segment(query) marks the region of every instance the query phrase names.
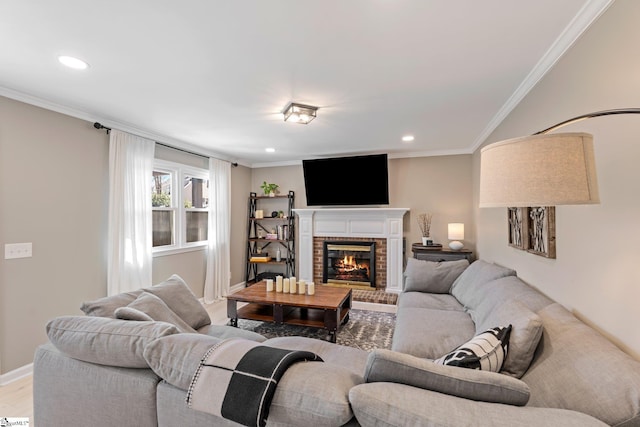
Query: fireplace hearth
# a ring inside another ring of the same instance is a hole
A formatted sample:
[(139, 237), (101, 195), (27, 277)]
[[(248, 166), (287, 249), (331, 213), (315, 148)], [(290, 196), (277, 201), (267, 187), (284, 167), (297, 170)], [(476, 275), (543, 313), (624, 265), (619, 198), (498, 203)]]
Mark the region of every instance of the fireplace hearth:
[(333, 283), (359, 285), (367, 285), (375, 288), (375, 242), (359, 241), (334, 241), (323, 241), (323, 283)]

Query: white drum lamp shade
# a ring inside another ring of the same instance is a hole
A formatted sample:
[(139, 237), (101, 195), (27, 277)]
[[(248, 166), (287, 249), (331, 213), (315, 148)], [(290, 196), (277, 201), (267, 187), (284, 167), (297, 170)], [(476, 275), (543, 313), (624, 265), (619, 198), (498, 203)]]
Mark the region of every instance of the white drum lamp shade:
[(481, 163), (479, 207), (489, 207), (554, 206), (558, 205), (599, 203), (599, 198), (592, 135), (585, 133), (560, 133), (535, 135), (511, 139), (488, 145), (481, 150)]
[(464, 223), (448, 223), (448, 239), (452, 241), (449, 243), (449, 247), (453, 250), (459, 250), (463, 248), (463, 243), (459, 241), (464, 239)]

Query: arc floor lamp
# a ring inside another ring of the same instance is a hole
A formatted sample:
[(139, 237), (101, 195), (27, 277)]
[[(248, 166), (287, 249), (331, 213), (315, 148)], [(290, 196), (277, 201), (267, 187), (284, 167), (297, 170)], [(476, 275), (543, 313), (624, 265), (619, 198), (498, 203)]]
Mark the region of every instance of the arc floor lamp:
[(595, 117), (623, 114), (640, 114), (640, 108), (628, 108), (601, 111), (582, 115), (562, 122), (529, 136), (505, 140), (488, 145), (481, 150), (481, 159), (479, 207), (505, 207), (550, 206), (573, 204), (592, 204), (599, 203), (599, 198), (593, 146), (593, 136), (586, 133), (548, 133), (569, 124)]

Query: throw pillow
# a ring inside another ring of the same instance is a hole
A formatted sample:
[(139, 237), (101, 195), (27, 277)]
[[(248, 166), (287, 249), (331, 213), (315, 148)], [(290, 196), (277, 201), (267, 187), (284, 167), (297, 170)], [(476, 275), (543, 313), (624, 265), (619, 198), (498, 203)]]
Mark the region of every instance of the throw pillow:
[(115, 318), (114, 312), (117, 308), (126, 306), (137, 298), (143, 290), (135, 290), (137, 291), (125, 292), (119, 294), (101, 298), (91, 301), (83, 302), (80, 308), (85, 314), (89, 316)]
[(192, 328), (179, 316), (169, 308), (162, 299), (148, 292), (143, 292), (139, 297), (126, 307), (117, 309), (115, 311), (116, 318), (124, 320), (141, 320), (145, 318), (145, 315), (155, 321), (160, 321), (169, 323), (175, 325), (181, 333), (196, 333), (196, 331)]
[(148, 292), (157, 296), (165, 302), (167, 306), (195, 330), (211, 324), (211, 320), (207, 312), (183, 279), (175, 273), (162, 283), (142, 289), (101, 298), (83, 303), (81, 309), (86, 315), (100, 317), (108, 317), (115, 318), (115, 310), (121, 307), (125, 307), (133, 301), (144, 291)]
[(408, 258), (406, 268), (404, 274), (404, 292), (415, 291), (419, 292), (440, 293), (448, 293), (453, 283), (469, 265), (468, 260), (464, 259), (462, 260), (437, 262)]
[(120, 307), (115, 310), (114, 314), (117, 319), (125, 320), (144, 321), (155, 321), (152, 317), (140, 310), (130, 307)]
[(488, 330), (476, 336), (466, 343), (458, 347), (449, 353), (433, 361), (438, 364), (474, 369), (496, 372), (500, 372), (503, 364), (506, 357), (509, 338), (512, 326), (510, 325), (506, 327), (496, 327)]
[(528, 402), (530, 394), (529, 386), (522, 381), (509, 376), (498, 374), (492, 372), (464, 369), (436, 364), (431, 360), (389, 350), (377, 349), (369, 353), (364, 376), (366, 382), (391, 382), (403, 384), (473, 400), (522, 406)]
[(498, 324), (511, 324), (512, 328), (509, 337), (508, 353), (505, 358), (501, 373), (521, 378), (527, 370), (532, 361), (541, 338), (543, 332), (542, 319), (521, 302), (516, 300), (501, 301), (486, 299), (475, 310), (469, 312), (476, 325), (476, 334)]
[(144, 291), (155, 295), (164, 301), (169, 308), (188, 324), (192, 328), (196, 330), (212, 323), (209, 315), (198, 299), (183, 279), (179, 276), (175, 274), (165, 281), (159, 284), (142, 289)]

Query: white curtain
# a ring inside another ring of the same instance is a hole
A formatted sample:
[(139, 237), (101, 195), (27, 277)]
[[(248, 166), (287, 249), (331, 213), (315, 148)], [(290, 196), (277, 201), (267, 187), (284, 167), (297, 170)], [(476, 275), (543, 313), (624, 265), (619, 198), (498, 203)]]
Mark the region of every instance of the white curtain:
[(108, 296), (152, 285), (152, 231), (151, 180), (153, 171), (155, 142), (113, 129), (110, 133), (109, 160), (109, 180), (108, 245)]
[(204, 292), (204, 302), (208, 304), (227, 296), (229, 292), (230, 282), (230, 182), (231, 167), (230, 162), (209, 158), (209, 178), (210, 182), (209, 191), (209, 200), (210, 210), (208, 226), (208, 240), (207, 263)]

